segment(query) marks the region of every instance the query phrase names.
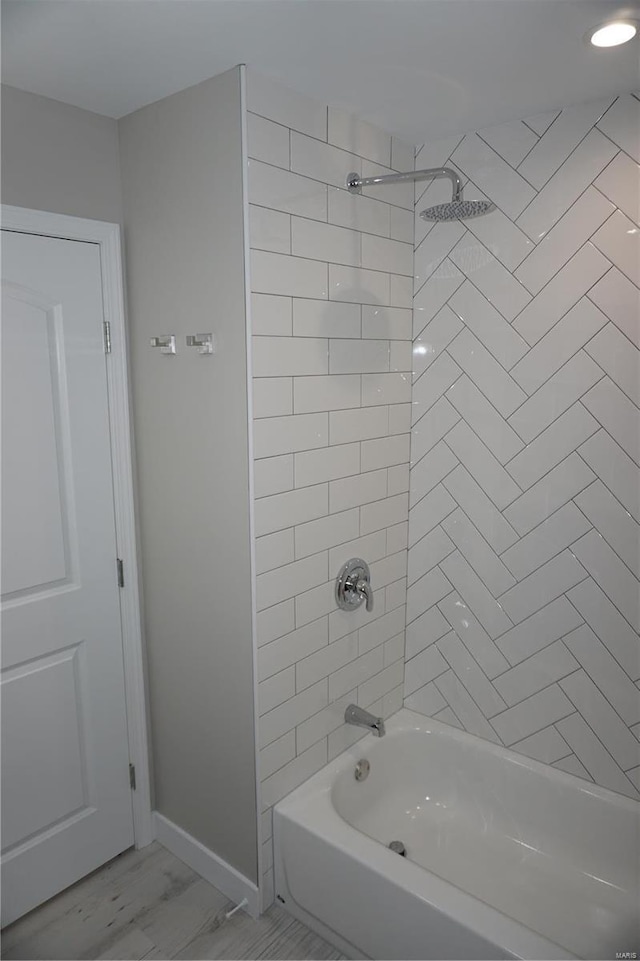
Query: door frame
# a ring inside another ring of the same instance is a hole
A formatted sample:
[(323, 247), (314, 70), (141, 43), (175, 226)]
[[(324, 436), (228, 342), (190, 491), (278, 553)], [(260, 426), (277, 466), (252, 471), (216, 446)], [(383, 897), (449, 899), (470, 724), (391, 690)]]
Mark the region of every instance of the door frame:
[(146, 669), (142, 632), (141, 605), (137, 552), (134, 483), (133, 436), (130, 413), (128, 364), (120, 226), (116, 224), (3, 204), (0, 208), (2, 228), (12, 231), (96, 244), (100, 254), (104, 319), (110, 324), (111, 351), (106, 355), (107, 383), (117, 556), (124, 562), (125, 584), (119, 591), (128, 737), (130, 763), (135, 766), (136, 788), (131, 792), (135, 846), (140, 849), (153, 841), (155, 836), (151, 810), (149, 747), (145, 686)]

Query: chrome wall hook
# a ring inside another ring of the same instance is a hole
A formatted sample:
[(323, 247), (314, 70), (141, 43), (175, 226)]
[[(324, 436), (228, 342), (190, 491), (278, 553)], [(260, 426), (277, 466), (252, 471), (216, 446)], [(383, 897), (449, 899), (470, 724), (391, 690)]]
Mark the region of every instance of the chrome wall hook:
[(196, 348), (199, 354), (208, 355), (215, 353), (215, 336), (211, 333), (198, 333), (194, 335), (187, 335), (186, 340), (187, 346)]
[(152, 347), (159, 348), (161, 353), (166, 354), (176, 354), (176, 336), (172, 334), (170, 335), (162, 335), (153, 337), (149, 340)]

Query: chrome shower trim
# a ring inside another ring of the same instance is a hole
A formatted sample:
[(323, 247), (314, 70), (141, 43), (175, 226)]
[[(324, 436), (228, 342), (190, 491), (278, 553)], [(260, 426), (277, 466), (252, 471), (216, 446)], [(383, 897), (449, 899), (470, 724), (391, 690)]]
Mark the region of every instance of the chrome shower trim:
[(352, 193), (360, 193), (363, 187), (406, 182), (413, 182), (446, 177), (451, 180), (453, 188), (453, 201), (460, 200), (462, 195), (462, 183), (457, 173), (452, 168), (442, 167), (440, 168), (429, 168), (413, 171), (365, 178), (361, 178), (357, 172), (350, 172), (346, 179), (346, 187)]

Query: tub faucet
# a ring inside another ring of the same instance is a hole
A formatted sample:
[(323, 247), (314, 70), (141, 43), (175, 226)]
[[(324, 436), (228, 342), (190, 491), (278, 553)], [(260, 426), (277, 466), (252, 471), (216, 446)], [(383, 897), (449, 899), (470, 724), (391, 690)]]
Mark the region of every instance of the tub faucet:
[(345, 711), (345, 723), (367, 728), (374, 736), (381, 737), (385, 735), (385, 727), (383, 719), (375, 716), (355, 704), (349, 704)]

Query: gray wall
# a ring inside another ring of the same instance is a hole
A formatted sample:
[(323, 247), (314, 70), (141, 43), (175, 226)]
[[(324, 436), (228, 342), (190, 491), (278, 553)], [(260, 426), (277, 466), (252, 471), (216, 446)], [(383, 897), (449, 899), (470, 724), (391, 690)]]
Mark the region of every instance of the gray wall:
[[(238, 68), (130, 114), (119, 123), (124, 204), (131, 341), (150, 694), (154, 748), (156, 809), (256, 882), (257, 854), (250, 576), (249, 485), (243, 239), (240, 72)], [(218, 338), (218, 353), (205, 358), (185, 346), (185, 334), (212, 330)], [(151, 335), (176, 333), (179, 354), (168, 358), (148, 345)]]
[(119, 169), (117, 124), (115, 120), (2, 84), (2, 203), (93, 219), (121, 222), (122, 210)]

